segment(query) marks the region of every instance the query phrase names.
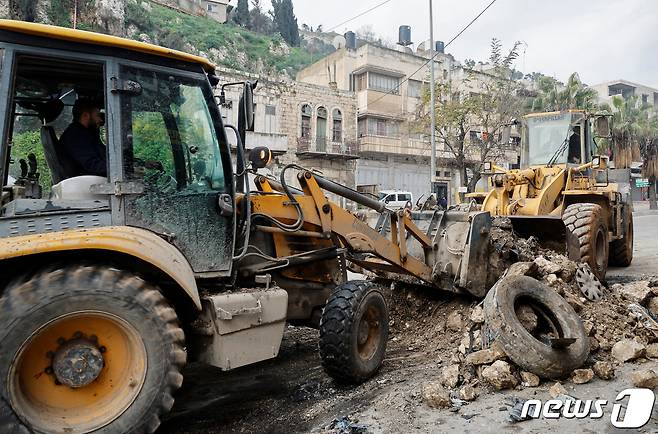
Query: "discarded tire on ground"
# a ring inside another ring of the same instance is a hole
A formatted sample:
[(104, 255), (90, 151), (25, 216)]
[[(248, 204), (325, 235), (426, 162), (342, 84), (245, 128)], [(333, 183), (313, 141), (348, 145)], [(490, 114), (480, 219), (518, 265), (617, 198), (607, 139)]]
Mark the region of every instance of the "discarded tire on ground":
[(365, 281), (350, 281), (336, 287), (324, 308), (320, 324), (320, 354), (323, 366), (326, 372), (337, 381), (347, 383), (358, 383), (366, 380), (376, 373), (384, 358), (388, 336), (388, 310), (383, 295), (373, 283)]
[[(574, 310), (563, 298), (550, 288), (537, 280), (526, 276), (512, 276), (503, 278), (488, 294), (484, 303), (485, 321), (490, 332), (502, 347), (509, 358), (522, 369), (533, 373), (541, 377), (553, 379), (564, 377), (584, 363), (589, 354), (589, 341), (581, 320)], [(530, 334), (516, 316), (516, 309), (522, 305), (530, 306), (537, 314), (540, 322), (539, 331)], [(557, 341), (553, 347), (548, 338), (572, 338), (576, 341), (564, 347), (565, 340)], [(555, 347), (562, 343), (562, 348)]]
[(174, 401), (172, 393), (181, 386), (183, 379), (180, 370), (185, 363), (184, 336), (175, 312), (157, 289), (130, 273), (107, 267), (74, 265), (59, 269), (48, 269), (19, 279), (7, 287), (0, 301), (0, 389), (13, 411), (32, 432), (66, 432), (74, 434), (92, 432), (123, 433), (153, 433), (160, 423), (159, 417), (170, 410)]
[(610, 243), (609, 256), (609, 264), (613, 266), (626, 267), (630, 265), (633, 259), (633, 241), (634, 233), (632, 212), (627, 212), (623, 238), (611, 241)]
[(567, 206), (562, 218), (566, 227), (567, 237), (567, 248), (570, 260), (588, 263), (594, 273), (601, 281), (605, 280), (609, 258), (608, 228), (604, 211), (600, 205), (591, 203), (580, 203)]

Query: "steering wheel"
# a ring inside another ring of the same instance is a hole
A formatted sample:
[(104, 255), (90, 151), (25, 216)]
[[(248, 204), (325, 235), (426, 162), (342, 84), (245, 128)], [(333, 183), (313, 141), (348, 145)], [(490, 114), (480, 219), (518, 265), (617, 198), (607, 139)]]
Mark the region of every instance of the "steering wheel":
[(178, 184), (177, 180), (166, 172), (161, 162), (157, 161), (148, 161), (135, 158), (135, 166), (143, 170), (143, 177), (146, 184), (153, 186), (159, 191), (165, 193), (174, 193), (177, 189)]

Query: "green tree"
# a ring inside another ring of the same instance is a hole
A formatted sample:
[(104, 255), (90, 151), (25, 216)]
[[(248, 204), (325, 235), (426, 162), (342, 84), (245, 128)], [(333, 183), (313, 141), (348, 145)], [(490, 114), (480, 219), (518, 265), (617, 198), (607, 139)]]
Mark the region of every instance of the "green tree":
[(573, 72), (565, 85), (553, 78), (539, 74), (537, 77), (538, 95), (534, 99), (532, 103), (532, 111), (556, 111), (572, 109), (596, 110), (597, 106), (597, 92), (593, 89), (589, 88), (583, 84), (576, 72)]
[(250, 24), (249, 29), (255, 32), (263, 34), (269, 34), (273, 33), (273, 23), (270, 17), (267, 16), (263, 11), (262, 6), (259, 0), (251, 0), (250, 20)]
[(612, 106), (606, 105), (600, 106), (604, 110), (613, 114), (613, 141), (610, 146), (613, 156), (616, 168), (629, 168), (632, 162), (643, 161), (643, 176), (649, 179), (650, 183), (649, 191), (650, 209), (658, 209), (658, 203), (656, 195), (655, 183), (658, 176), (658, 113), (646, 104), (642, 104), (637, 96), (632, 96), (624, 98), (615, 95), (612, 99)]
[[(466, 70), (467, 77), (457, 83), (452, 81), (440, 82), (436, 85), (435, 97), (436, 101), (436, 135), (439, 140), (452, 155), (454, 166), (459, 170), (462, 186), (466, 186), (469, 191), (473, 191), (481, 176), (483, 162), (504, 158), (505, 151), (509, 149), (510, 143), (502, 143), (503, 131), (512, 118), (518, 117), (522, 113), (523, 101), (519, 95), (520, 83), (512, 78), (516, 75), (512, 65), (517, 56), (520, 43), (516, 42), (509, 51), (504, 52), (500, 41), (493, 38), (489, 63), (492, 67), (485, 74), (474, 70)], [(416, 126), (426, 132), (431, 122), (429, 92), (425, 92), (420, 106)]]
[(296, 47), (300, 45), (300, 40), (297, 19), (295, 16), (292, 0), (272, 0), (272, 13), (274, 24), (276, 28), (288, 45)]
[(238, 25), (246, 28), (250, 28), (250, 16), (248, 4), (248, 0), (238, 0), (237, 6), (235, 10), (232, 14), (232, 21)]

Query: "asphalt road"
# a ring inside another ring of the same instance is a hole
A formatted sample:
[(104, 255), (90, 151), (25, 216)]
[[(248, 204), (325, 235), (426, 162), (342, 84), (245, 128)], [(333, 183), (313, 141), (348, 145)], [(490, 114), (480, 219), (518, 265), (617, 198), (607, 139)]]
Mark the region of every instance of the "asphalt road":
[(611, 268), (608, 272), (608, 280), (613, 281), (635, 280), (650, 276), (658, 275), (658, 212), (648, 212), (642, 208), (640, 208), (634, 218), (634, 257), (631, 266), (626, 268)]

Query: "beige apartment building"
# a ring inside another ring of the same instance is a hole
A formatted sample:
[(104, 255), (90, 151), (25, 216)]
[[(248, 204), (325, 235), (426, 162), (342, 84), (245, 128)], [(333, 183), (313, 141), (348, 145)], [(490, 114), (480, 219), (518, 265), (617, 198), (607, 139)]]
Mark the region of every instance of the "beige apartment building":
[[(237, 82), (246, 80), (259, 81), (254, 93), (255, 109), (255, 131), (247, 133), (246, 144), (247, 150), (259, 146), (266, 146), (274, 153), (274, 163), (266, 172), (278, 178), (284, 166), (293, 163), (319, 171), (327, 178), (356, 189), (356, 161), (359, 157), (356, 127), (357, 110), (355, 93), (330, 87), (298, 82), (284, 78), (261, 78), (252, 74), (228, 69), (218, 68), (217, 73), (222, 83)], [(241, 87), (226, 87), (226, 102), (220, 109), (226, 124), (237, 125), (238, 107)], [(295, 171), (288, 171), (286, 179), (296, 186)], [(236, 140), (234, 134), (228, 135), (235, 153)], [(331, 197), (346, 206), (341, 198)]]
[[(426, 131), (420, 131), (414, 120), (424, 91), (428, 88), (429, 76), (428, 59), (437, 52), (426, 50), (427, 43), (420, 44), (416, 52), (405, 46), (398, 46), (393, 49), (367, 43), (357, 47), (341, 48), (299, 72), (296, 77), (298, 81), (350, 91), (356, 94), (358, 108), (357, 123), (358, 143), (360, 159), (357, 164), (357, 185), (365, 190), (377, 190), (393, 189), (411, 191), (415, 200), (430, 193), (431, 189), (440, 197), (454, 198), (461, 184), (461, 175), (451, 163), (455, 156), (437, 139), (437, 169), (430, 184), (430, 162), (431, 152), (430, 137)], [(482, 69), (465, 69), (452, 55), (439, 52), (435, 58), (435, 76), (437, 81), (451, 81), (461, 94), (481, 91), (481, 85), (491, 77)], [(504, 160), (515, 163), (517, 159), (517, 150), (510, 149), (503, 152)], [(481, 131), (469, 131), (468, 140), (479, 140)]]
[(654, 107), (658, 107), (658, 89), (648, 86), (631, 82), (631, 81), (621, 79), (589, 86), (598, 92), (600, 103), (606, 103), (611, 104), (611, 101), (614, 96), (619, 96), (625, 98), (636, 96), (640, 102)]

